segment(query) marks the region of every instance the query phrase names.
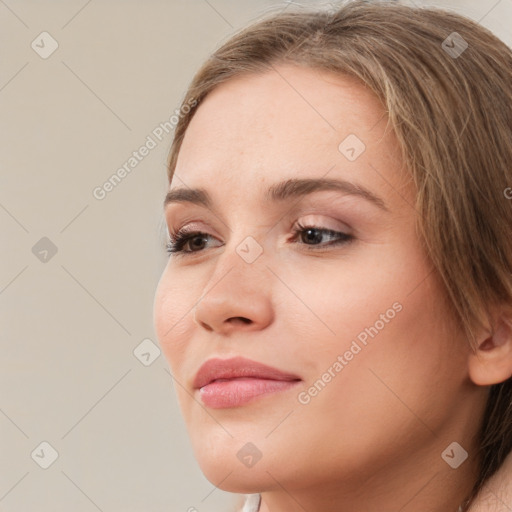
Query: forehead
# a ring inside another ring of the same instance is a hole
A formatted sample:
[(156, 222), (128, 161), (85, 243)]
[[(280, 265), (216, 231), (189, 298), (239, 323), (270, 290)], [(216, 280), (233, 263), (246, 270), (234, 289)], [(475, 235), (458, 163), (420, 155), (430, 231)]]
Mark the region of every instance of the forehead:
[[(281, 179), (328, 176), (334, 178), (365, 180), (376, 173), (367, 167), (370, 162), (382, 168), (396, 167), (399, 162), (396, 140), (390, 130), (385, 130), (387, 119), (383, 106), (370, 90), (354, 78), (334, 73), (289, 65), (276, 65), (273, 69), (260, 74), (245, 74), (229, 80), (214, 89), (199, 106), (187, 129), (179, 154), (175, 173), (186, 185), (206, 187), (211, 184), (255, 189)], [(346, 140), (357, 143), (356, 151), (361, 154), (354, 160), (349, 160), (342, 146)], [(171, 188), (184, 185), (174, 178)]]

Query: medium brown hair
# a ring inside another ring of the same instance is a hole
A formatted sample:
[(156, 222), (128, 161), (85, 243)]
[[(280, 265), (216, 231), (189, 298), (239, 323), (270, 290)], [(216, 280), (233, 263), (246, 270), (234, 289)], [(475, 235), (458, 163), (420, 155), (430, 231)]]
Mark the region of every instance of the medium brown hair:
[[(255, 23), (236, 34), (211, 55), (194, 77), (182, 104), (201, 101), (218, 85), (237, 75), (270, 71), (276, 63), (287, 63), (335, 72), (356, 78), (373, 91), (385, 108), (389, 122), (398, 140), (404, 162), (416, 189), (417, 229), (426, 251), (442, 281), (454, 316), (475, 350), (477, 330), (491, 325), (494, 306), (512, 307), (512, 203), (503, 192), (512, 185), (512, 51), (486, 28), (458, 14), (436, 8), (415, 8), (391, 2), (356, 0), (345, 2), (334, 12), (301, 10), (276, 14)], [(512, 380), (491, 387), (487, 407), (480, 430), (480, 471), (471, 500), (501, 464), (512, 448)], [(178, 121), (168, 160), (169, 184), (172, 179), (182, 141), (196, 109), (192, 109)]]

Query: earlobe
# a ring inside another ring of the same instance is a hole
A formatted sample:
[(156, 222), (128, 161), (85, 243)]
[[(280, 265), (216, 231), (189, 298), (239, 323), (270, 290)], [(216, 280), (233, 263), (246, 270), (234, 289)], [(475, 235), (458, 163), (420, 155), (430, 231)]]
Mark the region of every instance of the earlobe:
[(496, 319), (492, 333), (483, 336), (476, 351), (471, 351), (468, 363), (469, 375), (473, 383), (482, 386), (487, 386), (503, 382), (512, 376), (512, 317), (508, 315), (503, 314)]

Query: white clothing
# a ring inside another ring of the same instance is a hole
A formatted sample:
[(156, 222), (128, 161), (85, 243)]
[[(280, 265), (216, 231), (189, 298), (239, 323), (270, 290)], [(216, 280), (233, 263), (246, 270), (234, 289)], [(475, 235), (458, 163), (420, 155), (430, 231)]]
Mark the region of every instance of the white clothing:
[(242, 512), (258, 512), (260, 507), (261, 498), (260, 494), (250, 494), (246, 496), (246, 500), (243, 506)]

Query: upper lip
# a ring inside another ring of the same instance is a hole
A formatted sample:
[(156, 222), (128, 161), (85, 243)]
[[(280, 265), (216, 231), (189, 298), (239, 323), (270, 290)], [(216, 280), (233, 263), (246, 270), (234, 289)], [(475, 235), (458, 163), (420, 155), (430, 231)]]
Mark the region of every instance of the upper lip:
[(235, 357), (227, 359), (213, 358), (205, 362), (198, 371), (193, 382), (193, 388), (198, 389), (218, 379), (253, 378), (286, 381), (290, 381), (301, 380), (298, 376), (243, 357)]

